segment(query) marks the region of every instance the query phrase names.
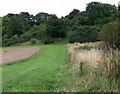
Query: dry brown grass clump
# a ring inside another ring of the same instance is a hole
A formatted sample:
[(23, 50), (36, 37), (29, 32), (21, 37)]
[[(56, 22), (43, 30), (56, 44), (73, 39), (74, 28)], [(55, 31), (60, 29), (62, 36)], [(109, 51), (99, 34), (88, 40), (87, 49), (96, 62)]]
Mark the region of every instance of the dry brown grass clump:
[(86, 43), (84, 44), (76, 43), (74, 44), (69, 44), (68, 47), (68, 55), (69, 61), (73, 62), (77, 62), (78, 64), (83, 61), (88, 63), (90, 66), (95, 67), (97, 66), (98, 62), (99, 61), (100, 61), (102, 53), (100, 50), (93, 49), (89, 50), (79, 49), (80, 46), (88, 46), (86, 45), (90, 46), (90, 45), (94, 46), (92, 45), (97, 46), (98, 42), (97, 44), (95, 43)]

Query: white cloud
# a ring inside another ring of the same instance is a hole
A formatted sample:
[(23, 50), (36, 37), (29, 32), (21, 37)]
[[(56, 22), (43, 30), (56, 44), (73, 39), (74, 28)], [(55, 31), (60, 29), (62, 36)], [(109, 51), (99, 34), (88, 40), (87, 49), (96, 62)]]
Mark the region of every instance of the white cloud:
[[(23, 11), (24, 12), (30, 12), (28, 13), (33, 14), (35, 15), (40, 12), (46, 12), (51, 14), (55, 14), (59, 17), (64, 16), (68, 14), (75, 8), (81, 11), (85, 10), (86, 4), (94, 0), (0, 0), (0, 16), (3, 16), (9, 13), (19, 13)], [(114, 5), (114, 3), (117, 7), (119, 1), (117, 0), (95, 0), (99, 2), (108, 3)]]

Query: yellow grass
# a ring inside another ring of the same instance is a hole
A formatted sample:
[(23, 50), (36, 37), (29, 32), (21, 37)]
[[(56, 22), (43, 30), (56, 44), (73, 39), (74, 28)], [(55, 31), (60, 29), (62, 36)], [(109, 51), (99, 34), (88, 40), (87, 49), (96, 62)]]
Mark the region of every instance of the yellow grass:
[(77, 49), (81, 46), (88, 45), (95, 45), (97, 44), (88, 43), (82, 44), (78, 43), (80, 44), (69, 44), (68, 47), (68, 53), (70, 61), (75, 62), (77, 62), (78, 65), (80, 62), (86, 62), (92, 67), (96, 67), (101, 58), (102, 54), (103, 53), (99, 50), (94, 49), (90, 50), (83, 50)]

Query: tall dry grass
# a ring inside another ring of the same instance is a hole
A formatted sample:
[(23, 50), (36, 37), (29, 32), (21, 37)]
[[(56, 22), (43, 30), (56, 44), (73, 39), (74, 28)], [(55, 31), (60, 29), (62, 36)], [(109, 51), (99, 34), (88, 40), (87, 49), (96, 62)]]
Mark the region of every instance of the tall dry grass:
[[(120, 67), (120, 50), (107, 47), (109, 48), (104, 48), (104, 44), (102, 50), (96, 48), (100, 43), (96, 44), (97, 43), (86, 43), (84, 44), (76, 43), (74, 44), (69, 44), (68, 47), (68, 57), (69, 57), (68, 61), (71, 62), (69, 65), (71, 72), (75, 70), (76, 69), (78, 69), (83, 70), (79, 67), (81, 67), (81, 64), (86, 62), (86, 64), (90, 66), (92, 70), (89, 71), (91, 71), (82, 81), (84, 85), (83, 86), (84, 89), (90, 91), (88, 90), (97, 91), (105, 91), (110, 92), (108, 91), (117, 92), (118, 90), (118, 85), (119, 73), (118, 71)], [(86, 48), (84, 46), (91, 48), (88, 50), (82, 48)], [(94, 48), (95, 47), (95, 50)], [(83, 49), (80, 49), (81, 48)]]
[(68, 47), (68, 55), (69, 61), (74, 62), (76, 62), (78, 64), (81, 62), (86, 62), (92, 67), (96, 67), (98, 63), (98, 61), (100, 61), (102, 55), (102, 51), (101, 51), (97, 49), (93, 49), (89, 50), (79, 49), (81, 45), (82, 46), (87, 46), (85, 45), (92, 46), (90, 45), (94, 46), (93, 45), (95, 46), (97, 44), (93, 43), (95, 44), (89, 43), (83, 44), (77, 43), (79, 44), (69, 44)]

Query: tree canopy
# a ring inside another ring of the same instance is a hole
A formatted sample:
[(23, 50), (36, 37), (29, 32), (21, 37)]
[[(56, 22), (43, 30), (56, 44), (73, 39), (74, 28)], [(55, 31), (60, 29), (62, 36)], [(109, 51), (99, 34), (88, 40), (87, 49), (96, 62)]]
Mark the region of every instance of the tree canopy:
[[(102, 38), (98, 37), (102, 27), (103, 29), (105, 25), (105, 28), (111, 26), (106, 26), (105, 24), (112, 22), (116, 21), (119, 17), (118, 10), (117, 12), (117, 7), (114, 5), (106, 4), (98, 2), (91, 2), (87, 4), (86, 9), (85, 11), (80, 11), (77, 9), (73, 9), (69, 14), (64, 17), (59, 18), (54, 14), (50, 14), (42, 12), (39, 13), (34, 16), (35, 15), (30, 14), (27, 12), (22, 12), (18, 14), (7, 14), (6, 16), (2, 17), (2, 34), (3, 46), (11, 45), (12, 45), (11, 40), (14, 39), (19, 40), (16, 42), (13, 43), (21, 43), (27, 41), (35, 40), (44, 43), (51, 43), (56, 41), (57, 40), (66, 40), (69, 42), (81, 42), (98, 41)], [(102, 31), (106, 31), (107, 30), (102, 29)], [(108, 32), (109, 33), (113, 31)], [(105, 40), (104, 39), (104, 38), (101, 39)]]

